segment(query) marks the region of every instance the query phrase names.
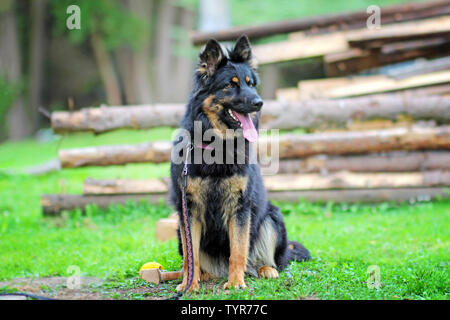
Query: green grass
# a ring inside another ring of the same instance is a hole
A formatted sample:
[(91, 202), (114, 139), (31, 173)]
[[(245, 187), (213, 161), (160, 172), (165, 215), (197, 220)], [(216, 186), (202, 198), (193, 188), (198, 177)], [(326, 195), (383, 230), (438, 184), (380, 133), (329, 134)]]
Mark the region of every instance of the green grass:
[[(60, 142), (39, 143), (31, 140), (0, 145), (0, 172), (16, 170), (15, 174), (0, 173), (0, 280), (22, 277), (68, 276), (67, 268), (72, 265), (79, 266), (83, 275), (101, 277), (110, 281), (95, 290), (120, 289), (127, 294), (113, 293), (112, 297), (140, 299), (150, 296), (171, 296), (177, 281), (162, 284), (158, 289), (138, 279), (137, 272), (142, 264), (149, 261), (159, 261), (168, 271), (180, 268), (181, 258), (177, 255), (177, 241), (162, 243), (154, 241), (154, 227), (157, 220), (168, 215), (172, 209), (162, 204), (157, 206), (144, 203), (129, 203), (124, 206), (115, 205), (104, 211), (90, 205), (84, 215), (78, 211), (66, 212), (59, 218), (44, 218), (41, 213), (39, 200), (40, 194), (61, 192), (80, 193), (83, 180), (88, 177), (97, 178), (148, 178), (168, 175), (168, 165), (128, 165), (123, 167), (87, 168), (64, 170), (39, 176), (30, 176), (19, 173), (26, 167), (55, 157), (58, 148), (75, 147), (98, 144), (131, 143), (169, 138), (170, 129), (141, 132), (120, 131), (99, 136), (80, 134), (66, 137)], [(375, 206), (361, 205), (311, 204), (303, 201), (293, 204), (278, 204), (282, 209), (290, 239), (302, 241), (311, 251), (314, 260), (306, 263), (293, 263), (275, 280), (247, 279), (248, 289), (225, 291), (221, 289), (224, 279), (209, 283), (197, 294), (187, 297), (197, 299), (296, 299), (314, 296), (321, 299), (449, 299), (450, 227), (450, 201), (440, 201), (395, 205), (387, 203)], [(367, 288), (367, 268), (372, 265), (380, 267), (381, 289)], [(132, 292), (133, 288), (147, 286), (150, 292), (144, 294)]]
[(357, 10), (364, 10), (372, 5), (376, 5), (380, 7), (394, 5), (407, 2), (424, 2), (419, 0), (414, 1), (408, 0), (326, 0), (304, 1), (280, 0), (275, 1), (259, 0), (231, 0), (231, 8), (233, 25), (248, 25), (299, 18), (309, 16), (315, 16), (327, 14), (341, 13), (341, 12)]

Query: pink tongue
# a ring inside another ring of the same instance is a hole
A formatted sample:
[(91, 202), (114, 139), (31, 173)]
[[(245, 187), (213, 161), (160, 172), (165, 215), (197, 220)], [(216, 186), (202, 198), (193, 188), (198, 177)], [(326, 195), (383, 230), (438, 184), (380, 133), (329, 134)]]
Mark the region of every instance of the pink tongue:
[(245, 115), (238, 113), (233, 111), (233, 114), (238, 118), (242, 125), (243, 130), (243, 134), (245, 138), (246, 139), (250, 142), (256, 142), (258, 138), (258, 133), (249, 114)]

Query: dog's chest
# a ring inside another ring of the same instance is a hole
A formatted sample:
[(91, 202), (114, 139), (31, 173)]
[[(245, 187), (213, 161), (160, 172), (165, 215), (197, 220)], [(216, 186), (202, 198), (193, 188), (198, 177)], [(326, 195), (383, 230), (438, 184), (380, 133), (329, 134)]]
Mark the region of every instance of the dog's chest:
[(242, 200), (247, 187), (248, 177), (237, 175), (225, 178), (214, 178), (188, 177), (186, 192), (190, 208), (191, 215), (200, 221), (206, 228), (206, 220), (215, 219), (222, 224), (227, 225), (230, 217), (242, 206)]

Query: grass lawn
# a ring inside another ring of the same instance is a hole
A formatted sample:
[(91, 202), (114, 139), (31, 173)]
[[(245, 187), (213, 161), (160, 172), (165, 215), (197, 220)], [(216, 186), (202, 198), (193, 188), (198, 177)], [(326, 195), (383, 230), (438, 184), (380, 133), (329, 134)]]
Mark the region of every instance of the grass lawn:
[[(181, 264), (176, 241), (161, 243), (154, 241), (154, 227), (157, 220), (168, 215), (172, 209), (162, 204), (157, 206), (144, 203), (130, 203), (125, 206), (113, 206), (106, 210), (100, 210), (93, 206), (88, 208), (85, 215), (77, 211), (66, 212), (59, 218), (44, 218), (40, 212), (39, 194), (61, 192), (80, 193), (83, 180), (88, 177), (97, 178), (148, 178), (168, 175), (169, 165), (130, 165), (119, 167), (70, 169), (38, 176), (29, 176), (19, 172), (28, 166), (38, 164), (56, 156), (58, 148), (78, 147), (99, 144), (131, 143), (168, 138), (171, 129), (162, 129), (141, 132), (121, 131), (105, 134), (97, 137), (87, 134), (72, 135), (49, 142), (25, 141), (0, 145), (0, 281), (25, 277), (70, 276), (68, 267), (74, 265), (80, 268), (82, 276), (93, 276), (108, 280), (104, 284), (92, 286), (92, 290), (106, 292), (110, 297), (139, 299), (172, 296), (178, 280), (157, 286), (145, 283), (137, 278), (138, 269), (145, 262), (158, 261), (168, 270), (177, 270)], [(293, 263), (275, 280), (268, 280), (247, 278), (248, 289), (225, 291), (220, 288), (225, 280), (210, 281), (201, 286), (201, 292), (187, 297), (195, 299), (297, 299), (314, 297), (320, 299), (448, 299), (450, 284), (450, 201), (438, 201), (396, 205), (386, 203), (374, 206), (364, 205), (311, 204), (303, 201), (294, 204), (279, 203), (285, 218), (289, 238), (303, 242), (311, 251), (314, 260), (304, 263)], [(381, 289), (372, 289), (367, 287), (368, 267), (377, 265), (380, 271)], [(136, 288), (146, 289), (136, 293)], [(8, 286), (0, 290), (11, 290)]]

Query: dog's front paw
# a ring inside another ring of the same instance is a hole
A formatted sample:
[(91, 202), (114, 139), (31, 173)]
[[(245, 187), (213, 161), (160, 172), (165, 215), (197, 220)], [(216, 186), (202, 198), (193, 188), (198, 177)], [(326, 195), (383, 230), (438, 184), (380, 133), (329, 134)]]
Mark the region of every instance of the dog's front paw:
[[(198, 292), (199, 290), (199, 286), (198, 281), (193, 281), (193, 282), (188, 290), (188, 292)], [(183, 282), (176, 287), (177, 292), (184, 292), (186, 288), (187, 284), (184, 280)]]
[(186, 284), (184, 281), (176, 287), (177, 292), (183, 292), (185, 290)]
[(244, 279), (240, 279), (242, 280), (229, 280), (224, 284), (223, 288), (225, 289), (229, 289), (233, 288), (233, 287), (237, 289), (240, 288), (245, 288), (247, 287), (245, 283)]
[(278, 278), (279, 276), (278, 272), (275, 268), (268, 266), (262, 266), (258, 271), (258, 273), (259, 277), (264, 278)]

